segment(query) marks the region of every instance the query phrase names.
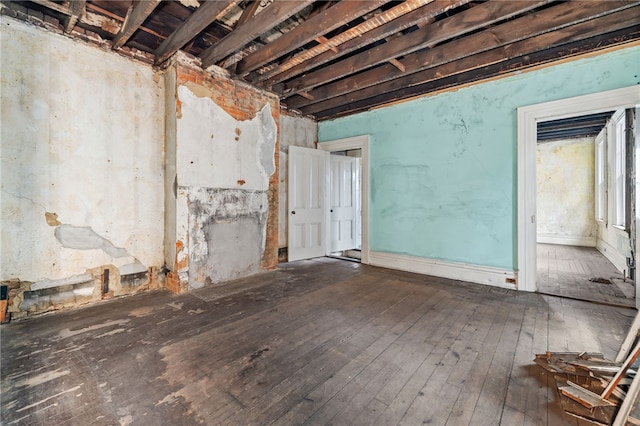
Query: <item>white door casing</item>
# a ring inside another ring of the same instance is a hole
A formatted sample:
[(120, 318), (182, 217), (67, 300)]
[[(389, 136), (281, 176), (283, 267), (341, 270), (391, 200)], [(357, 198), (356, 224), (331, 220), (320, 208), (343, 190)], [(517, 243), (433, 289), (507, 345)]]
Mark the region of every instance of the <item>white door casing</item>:
[(369, 135), (361, 135), (342, 139), (318, 143), (318, 150), (323, 150), (327, 152), (332, 152), (361, 149), (360, 169), (361, 177), (361, 215), (360, 219), (361, 223), (361, 263), (366, 264), (370, 264), (369, 231)]
[(356, 186), (358, 175), (357, 169), (358, 159), (353, 157), (334, 155), (330, 155), (330, 162), (329, 221), (330, 235), (328, 252), (330, 253), (354, 249), (356, 248), (357, 227), (357, 203), (356, 196), (358, 195)]
[[(518, 207), (517, 211), (518, 227), (517, 248), (518, 270), (518, 278), (517, 289), (527, 291), (537, 291), (536, 276), (536, 168), (537, 123), (552, 120), (614, 110), (618, 108), (631, 108), (640, 104), (640, 90), (637, 85), (618, 89), (517, 108), (518, 189)], [(640, 300), (636, 298), (636, 305)]]
[(289, 146), (288, 188), (289, 201), (288, 212), (289, 225), (288, 236), (288, 260), (292, 261), (325, 256), (325, 249), (326, 218), (325, 213), (325, 194), (327, 170), (328, 153), (324, 151), (294, 146)]

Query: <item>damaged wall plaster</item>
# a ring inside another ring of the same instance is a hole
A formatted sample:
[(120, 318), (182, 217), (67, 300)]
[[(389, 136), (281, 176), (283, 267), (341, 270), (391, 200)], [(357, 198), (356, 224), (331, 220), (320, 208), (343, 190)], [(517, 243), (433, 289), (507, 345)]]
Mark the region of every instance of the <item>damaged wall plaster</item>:
[(288, 216), (287, 212), (288, 206), (287, 202), (288, 174), (288, 156), (289, 146), (300, 146), (314, 149), (317, 141), (317, 123), (311, 118), (285, 114), (281, 111), (280, 118), (280, 138), (279, 163), (280, 167), (279, 174), (279, 199), (278, 248), (288, 247)]
[(88, 250), (95, 249), (103, 251), (112, 257), (117, 258), (129, 256), (129, 252), (125, 248), (117, 247), (111, 242), (98, 234), (90, 227), (81, 227), (70, 225), (62, 224), (54, 230), (54, 235), (63, 247), (68, 248), (82, 250)]
[(194, 272), (190, 278), (191, 287), (201, 287), (205, 284), (218, 283), (254, 274), (260, 271), (260, 261), (265, 247), (268, 206), (267, 192), (236, 189), (202, 188), (180, 188), (188, 194), (189, 212), (190, 266)]
[(594, 211), (595, 207), (594, 190), (594, 137), (587, 137), (537, 143), (537, 196), (536, 200), (537, 210), (537, 242), (588, 246), (595, 247), (596, 243), (597, 228)]
[(163, 262), (163, 163), (163, 83), (150, 67), (102, 50), (2, 16), (1, 40), (2, 59), (1, 90), (1, 186), (0, 209), (2, 226), (0, 280), (36, 284), (41, 287), (67, 286), (66, 281), (95, 268), (101, 271), (112, 266), (119, 270), (111, 275), (145, 273), (149, 267), (160, 267)]
[(208, 97), (198, 97), (187, 87), (182, 85), (177, 88), (181, 107), (182, 115), (177, 124), (178, 144), (177, 157), (177, 166), (180, 186), (227, 188), (239, 188), (255, 190), (267, 190), (270, 176), (275, 172), (275, 162), (274, 155), (277, 127), (273, 119), (270, 105), (266, 104), (255, 117), (249, 120), (236, 120), (228, 114)]
[(164, 80), (175, 85), (175, 98), (171, 99), (167, 92), (166, 105), (175, 104), (175, 124), (169, 122), (166, 142), (167, 171), (174, 167), (175, 179), (172, 183), (167, 176), (165, 194), (175, 190), (175, 204), (168, 206), (168, 217), (173, 216), (174, 223), (167, 224), (166, 250), (171, 271), (167, 282), (175, 291), (196, 288), (246, 276), (275, 267), (277, 260), (277, 193), (279, 104), (276, 97), (217, 74), (213, 76), (206, 71), (194, 69), (178, 55), (177, 61)]

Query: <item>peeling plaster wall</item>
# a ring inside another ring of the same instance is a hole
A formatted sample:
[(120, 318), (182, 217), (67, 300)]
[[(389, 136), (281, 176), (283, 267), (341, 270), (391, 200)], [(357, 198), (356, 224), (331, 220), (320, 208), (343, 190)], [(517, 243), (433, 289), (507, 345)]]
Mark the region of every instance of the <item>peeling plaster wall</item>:
[(286, 248), (288, 244), (288, 216), (287, 212), (288, 206), (288, 197), (287, 193), (288, 187), (288, 156), (289, 146), (299, 146), (311, 148), (315, 148), (317, 140), (317, 124), (314, 120), (310, 118), (291, 115), (281, 112), (280, 117), (280, 148), (279, 152), (280, 160), (279, 183), (279, 215), (278, 248)]
[(537, 149), (537, 242), (595, 247), (596, 243), (597, 227), (595, 219), (594, 174), (594, 137), (588, 137), (539, 143)]
[(370, 250), (515, 270), (517, 266), (517, 111), (518, 107), (640, 84), (638, 69), (640, 47), (634, 46), (514, 75), (346, 117), (319, 123), (319, 142), (365, 134), (370, 135), (370, 197), (369, 222)]
[[(148, 268), (161, 266), (163, 262), (163, 146), (163, 82), (149, 67), (99, 49), (3, 16), (0, 21), (2, 113), (0, 156), (1, 174), (0, 208), (2, 229), (0, 247), (0, 281), (13, 280), (24, 291), (67, 286), (80, 286), (111, 268), (112, 287), (117, 294), (129, 291), (118, 284), (120, 275), (146, 273)], [(87, 295), (87, 291), (76, 288), (78, 297)]]
[(211, 74), (189, 66), (184, 56), (180, 55), (176, 67), (177, 73), (175, 107), (176, 111), (175, 148), (176, 199), (175, 204), (175, 256), (169, 264), (179, 291), (215, 284), (246, 276), (275, 267), (277, 263), (277, 215), (278, 137), (279, 105), (276, 97), (241, 83), (230, 80), (220, 72)]

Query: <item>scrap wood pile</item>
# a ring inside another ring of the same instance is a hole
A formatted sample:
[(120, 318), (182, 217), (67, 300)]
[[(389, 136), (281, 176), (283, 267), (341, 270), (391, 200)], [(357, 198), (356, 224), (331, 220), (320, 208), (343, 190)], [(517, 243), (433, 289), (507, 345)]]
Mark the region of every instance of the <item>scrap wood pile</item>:
[(534, 361), (544, 369), (554, 374), (563, 410), (568, 414), (593, 424), (618, 426), (629, 425), (640, 425), (640, 408), (635, 406), (640, 392), (640, 376), (637, 372), (640, 364), (640, 312), (636, 317), (614, 361), (606, 360), (600, 353), (574, 352), (548, 352), (544, 354), (537, 354)]

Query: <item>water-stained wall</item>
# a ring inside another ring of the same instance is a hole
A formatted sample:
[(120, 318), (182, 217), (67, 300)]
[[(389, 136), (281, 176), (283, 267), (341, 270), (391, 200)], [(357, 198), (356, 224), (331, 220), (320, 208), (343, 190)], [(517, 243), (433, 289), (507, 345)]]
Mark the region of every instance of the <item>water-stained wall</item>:
[(172, 71), (175, 75), (175, 153), (166, 159), (174, 163), (175, 217), (175, 236), (167, 238), (166, 243), (174, 246), (170, 267), (174, 290), (190, 289), (223, 282), (271, 269), (277, 264), (277, 234), (278, 136), (279, 106), (277, 97), (228, 78), (221, 70), (204, 71), (190, 64), (187, 57), (180, 55)]
[(502, 268), (509, 270), (517, 270), (517, 107), (640, 84), (640, 76), (637, 71), (640, 47), (634, 46), (523, 73), (338, 119), (319, 123), (319, 142), (365, 134), (370, 135), (370, 246), (373, 251), (410, 255), (418, 257)]
[(1, 230), (0, 280), (10, 286), (11, 304), (9, 311), (18, 316), (27, 311), (41, 311), (98, 299), (104, 296), (104, 275), (108, 275), (108, 295), (126, 294), (150, 284), (163, 263), (163, 195), (162, 191), (163, 169), (163, 81), (150, 67), (71, 39), (3, 16), (0, 20), (2, 61), (1, 86), (1, 190), (0, 194)]
[(537, 196), (536, 200), (537, 210), (537, 241), (543, 243), (574, 245), (596, 247), (597, 226), (595, 221), (594, 172), (594, 137), (588, 137), (544, 142), (538, 142), (537, 151)]

